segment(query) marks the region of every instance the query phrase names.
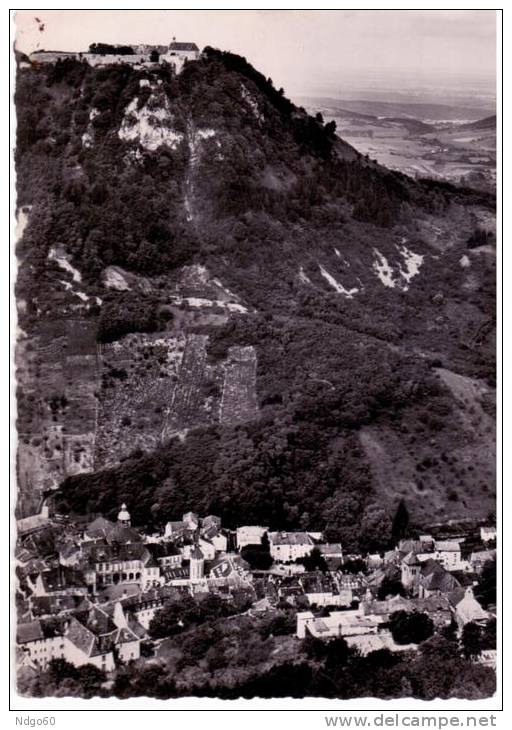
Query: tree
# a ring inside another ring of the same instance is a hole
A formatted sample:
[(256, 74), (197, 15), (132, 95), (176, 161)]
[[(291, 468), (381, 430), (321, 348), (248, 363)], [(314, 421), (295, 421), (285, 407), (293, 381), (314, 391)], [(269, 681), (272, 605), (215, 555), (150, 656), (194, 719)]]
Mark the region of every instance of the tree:
[(477, 587), (475, 591), (475, 596), (482, 606), (487, 609), (489, 605), (496, 603), (496, 560), (488, 561), (484, 564)]
[(318, 569), (325, 573), (329, 569), (326, 561), (318, 547), (314, 547), (309, 555), (306, 556), (297, 560), (297, 562), (303, 565), (307, 571), (313, 571)]
[(150, 54), (150, 61), (154, 63), (158, 63), (160, 57), (158, 51), (154, 50), (152, 50)]
[(481, 639), (481, 649), (496, 649), (497, 643), (497, 623), (495, 618), (488, 621), (483, 629)]
[(362, 548), (372, 552), (380, 550), (388, 547), (391, 529), (391, 525), (389, 517), (386, 511), (375, 502), (370, 502), (364, 509), (361, 521), (360, 530), (361, 534), (359, 542)]
[(398, 644), (408, 644), (413, 643), (418, 644), (424, 641), (433, 635), (434, 631), (434, 625), (432, 619), (425, 613), (416, 612), (410, 613), (403, 611), (398, 611), (391, 614), (389, 621), (389, 625), (394, 641)]
[(401, 539), (405, 538), (409, 522), (409, 514), (403, 499), (399, 503), (392, 524), (391, 534), (394, 541), (397, 542)]
[(406, 592), (404, 587), (402, 583), (398, 578), (394, 578), (386, 575), (383, 580), (379, 587), (377, 596), (379, 600), (384, 600), (390, 596), (405, 596)]
[(481, 653), (482, 641), (482, 631), (480, 627), (472, 621), (464, 625), (461, 638), (462, 649), (465, 657), (468, 659), (473, 659)]
[(248, 562), (251, 568), (255, 570), (268, 570), (272, 564), (273, 560), (268, 547), (263, 544), (259, 545), (256, 544), (252, 545), (247, 545), (242, 548), (241, 553), (241, 557)]

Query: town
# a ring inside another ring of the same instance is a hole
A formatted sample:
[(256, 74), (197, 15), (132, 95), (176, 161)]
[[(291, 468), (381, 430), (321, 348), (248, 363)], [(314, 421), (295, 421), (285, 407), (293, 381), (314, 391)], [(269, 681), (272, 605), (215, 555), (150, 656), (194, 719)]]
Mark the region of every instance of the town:
[[(487, 525), (447, 537), (424, 534), (398, 540), (394, 548), (383, 553), (363, 555), (344, 554), (343, 545), (324, 542), (322, 532), (296, 532), (270, 531), (266, 526), (246, 525), (233, 530), (224, 528), (219, 517), (188, 512), (178, 521), (168, 521), (160, 532), (148, 535), (132, 526), (128, 505), (122, 505), (115, 522), (100, 515), (89, 521), (75, 521), (63, 515), (51, 515), (47, 504), (39, 515), (18, 520), (18, 541), (16, 551), (17, 665), (22, 675), (38, 675), (60, 659), (78, 668), (90, 663), (107, 675), (123, 664), (138, 661), (158, 663), (161, 641), (184, 627), (179, 614), (208, 601), (222, 607), (222, 615), (243, 615), (254, 618), (286, 612), (289, 630), (297, 642), (311, 637), (324, 642), (341, 637), (364, 656), (381, 649), (397, 652), (418, 650), (412, 627), (403, 631), (405, 619), (421, 618), (431, 628), (421, 638), (451, 628), (459, 637), (468, 632), (468, 626), (482, 633), (496, 621), (493, 599), (484, 608), (476, 596), (484, 574), (496, 559), (496, 527)], [(494, 667), (496, 648), (477, 648), (473, 660)], [(170, 620), (160, 621), (170, 603), (177, 609)]]

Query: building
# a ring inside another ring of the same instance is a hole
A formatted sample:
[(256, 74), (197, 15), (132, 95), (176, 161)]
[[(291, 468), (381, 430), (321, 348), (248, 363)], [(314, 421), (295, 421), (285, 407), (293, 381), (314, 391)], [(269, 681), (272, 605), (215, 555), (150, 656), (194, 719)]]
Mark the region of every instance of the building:
[(382, 601), (374, 599), (370, 592), (362, 603), (362, 609), (364, 614), (371, 614), (382, 615), (388, 617), (394, 612), (399, 611), (427, 613), (432, 620), (436, 628), (440, 629), (450, 624), (452, 619), (452, 610), (447, 596), (433, 596), (426, 598), (406, 598), (399, 596), (395, 596)]
[(85, 575), (81, 571), (63, 566), (26, 574), (26, 584), (31, 595), (35, 597), (49, 596), (78, 595), (86, 595), (88, 591)]
[(464, 569), (464, 564), (461, 557), (461, 547), (459, 543), (454, 541), (436, 541), (433, 558), (437, 560), (446, 570), (460, 570)]
[(196, 546), (190, 554), (190, 581), (201, 581), (204, 577), (204, 555), (201, 549)]
[(292, 562), (298, 559), (305, 557), (310, 554), (315, 545), (314, 541), (308, 533), (304, 532), (269, 532), (268, 536), (270, 548), (270, 553), (274, 561), (279, 562)]
[(62, 633), (62, 627), (58, 625), (40, 620), (34, 620), (34, 621), (18, 624), (17, 628), (16, 639), (17, 644), (22, 654), (24, 662), (44, 671), (51, 659), (58, 658), (65, 658), (65, 642)]
[(315, 638), (325, 639), (377, 633), (381, 624), (385, 623), (384, 617), (376, 615), (363, 615), (359, 609), (344, 611), (333, 611), (327, 616), (316, 617), (311, 611), (297, 613), (297, 629), (296, 633), (298, 638), (305, 638), (308, 633)]
[(262, 543), (263, 537), (268, 531), (268, 527), (254, 526), (243, 526), (236, 529), (236, 539), (237, 547), (239, 551), (244, 547), (248, 545), (259, 545)]
[(171, 60), (178, 59), (182, 62), (198, 60), (200, 56), (200, 51), (197, 45), (193, 42), (178, 42), (174, 39), (169, 45), (169, 46), (165, 55), (166, 60)]
[(125, 662), (137, 659), (140, 655), (140, 639), (126, 624), (116, 625), (115, 620), (104, 610), (91, 604), (86, 610), (75, 613), (60, 620), (45, 621), (41, 620), (17, 625), (17, 646), (34, 667), (45, 670), (52, 659), (61, 658), (78, 667), (88, 664), (92, 664), (107, 673), (115, 668), (115, 654)]
[(482, 542), (485, 543), (493, 541), (496, 541), (497, 532), (496, 531), (496, 527), (489, 526), (485, 526), (480, 528), (480, 537)]
[(84, 572), (86, 579), (93, 591), (106, 585), (128, 583), (138, 583), (144, 590), (160, 583), (160, 570), (158, 562), (152, 555), (148, 547), (142, 543), (126, 544), (108, 544), (101, 542), (88, 544), (84, 543), (82, 550), (83, 555), (82, 562)]
[[(141, 534), (129, 525), (125, 524), (121, 521), (115, 523), (101, 516), (91, 522), (86, 528), (83, 535), (83, 542), (91, 541), (104, 540), (109, 544), (117, 543), (121, 544), (136, 543), (141, 543), (143, 539)], [(129, 520), (130, 518), (129, 513), (126, 513)]]
[(188, 512), (183, 515), (182, 520), (188, 530), (194, 532), (198, 529), (199, 525), (199, 518), (197, 514), (193, 512)]
[(456, 578), (433, 559), (429, 559), (421, 564), (421, 573), (419, 577), (417, 587), (419, 598), (427, 598), (430, 596), (446, 595), (462, 586)]
[(83, 54), (75, 52), (37, 50), (31, 53), (29, 57), (31, 64), (45, 64), (54, 63), (68, 59), (75, 60), (79, 60)]
[(482, 571), (485, 564), (496, 559), (496, 550), (494, 549), (490, 550), (486, 549), (487, 550), (473, 552), (470, 554), (469, 561), (469, 565), (471, 570), (479, 574)]
[(404, 588), (409, 589), (416, 585), (421, 574), (421, 564), (415, 552), (411, 551), (403, 559), (401, 563), (401, 581)]
[(330, 570), (335, 570), (342, 566), (343, 560), (343, 553), (341, 544), (337, 543), (321, 543), (316, 546), (325, 560)]
[(409, 651), (417, 649), (416, 645), (399, 645), (395, 643), (389, 630), (385, 628), (386, 619), (382, 616), (374, 615), (362, 615), (357, 611), (339, 611), (331, 612), (328, 616), (316, 617), (311, 611), (297, 613), (297, 627), (296, 634), (298, 638), (304, 638), (308, 635), (327, 641), (337, 637), (343, 637), (348, 645), (359, 650), (363, 656), (381, 649), (387, 649), (391, 651)]
[(472, 586), (468, 586), (465, 588), (459, 588), (448, 594), (448, 598), (453, 611), (454, 617), (460, 631), (468, 623), (472, 622), (479, 624), (485, 623), (490, 617), (489, 613), (483, 609), (479, 602), (475, 598)]
[(131, 527), (131, 518), (130, 514), (127, 510), (126, 504), (124, 502), (118, 515), (118, 523), (126, 527)]

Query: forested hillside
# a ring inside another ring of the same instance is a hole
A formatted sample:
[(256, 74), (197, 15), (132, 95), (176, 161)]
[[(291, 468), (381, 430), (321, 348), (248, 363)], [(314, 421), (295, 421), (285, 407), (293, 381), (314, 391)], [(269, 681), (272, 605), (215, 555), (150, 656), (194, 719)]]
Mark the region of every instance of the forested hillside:
[(335, 127), (293, 105), (275, 85), (238, 56), (206, 48), (201, 61), (186, 64), (179, 77), (163, 66), (151, 71), (122, 66), (98, 68), (70, 61), (17, 73), (17, 206), (23, 226), (17, 249), (20, 341), (18, 345), (20, 513), (31, 513), (40, 497), (52, 492), (58, 510), (114, 514), (121, 502), (129, 503), (135, 524), (160, 524), (189, 510), (220, 515), (226, 525), (257, 523), (283, 528), (322, 529), (349, 548), (387, 545), (396, 506), (403, 498), (417, 526), (451, 518), (485, 518), (494, 506), (494, 321), (495, 263), (492, 196), (431, 181), (415, 182), (364, 157), (337, 136)]

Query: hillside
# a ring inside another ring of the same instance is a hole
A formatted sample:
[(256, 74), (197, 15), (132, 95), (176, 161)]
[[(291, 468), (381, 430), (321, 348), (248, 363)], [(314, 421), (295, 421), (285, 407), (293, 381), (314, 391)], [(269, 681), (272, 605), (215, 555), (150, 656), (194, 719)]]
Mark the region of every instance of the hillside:
[(240, 57), (208, 49), (201, 61), (188, 64), (177, 78), (164, 68), (138, 71), (127, 66), (96, 68), (72, 61), (19, 72), (16, 95), (18, 113), (17, 180), (21, 232), (17, 249), (20, 264), (17, 288), (20, 335), (18, 346), (19, 513), (31, 514), (51, 490), (59, 510), (113, 513), (122, 501), (129, 503), (134, 523), (160, 523), (189, 509), (220, 514), (225, 524), (259, 523), (277, 527), (322, 528), (348, 546), (385, 544), (398, 501), (403, 497), (416, 524), (463, 517), (485, 518), (494, 505), (493, 409), (495, 257), (490, 233), (482, 246), (467, 245), (477, 231), (493, 229), (493, 196), (433, 181), (418, 182), (375, 164), (337, 136), (335, 125), (308, 115)]
[(496, 115), (493, 115), (480, 119), (474, 122), (463, 125), (461, 125), (461, 129), (474, 130), (495, 130), (497, 122)]

